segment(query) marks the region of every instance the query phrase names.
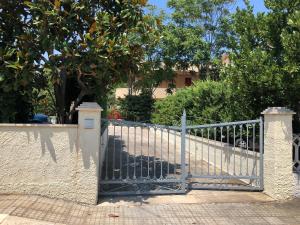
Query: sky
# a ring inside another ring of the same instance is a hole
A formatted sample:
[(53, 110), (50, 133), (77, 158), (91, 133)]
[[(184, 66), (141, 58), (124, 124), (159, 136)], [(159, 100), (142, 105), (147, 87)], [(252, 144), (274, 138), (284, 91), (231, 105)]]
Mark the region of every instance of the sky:
[[(267, 10), (266, 9), (264, 5), (264, 0), (250, 0), (251, 3), (254, 7), (254, 11), (255, 13), (259, 12), (263, 12)], [(167, 1), (169, 0), (148, 0), (149, 3), (158, 7), (164, 10), (168, 13), (170, 13), (170, 11), (167, 7)], [(237, 0), (236, 5), (237, 6), (241, 8), (245, 7), (244, 6), (243, 0)]]

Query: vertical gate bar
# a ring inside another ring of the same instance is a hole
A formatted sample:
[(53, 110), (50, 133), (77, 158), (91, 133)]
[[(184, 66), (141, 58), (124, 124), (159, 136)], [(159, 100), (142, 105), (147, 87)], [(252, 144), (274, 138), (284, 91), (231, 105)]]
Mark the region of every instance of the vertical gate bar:
[(174, 175), (176, 175), (177, 164), (176, 159), (177, 150), (176, 147), (177, 147), (176, 142), (176, 138), (177, 134), (175, 129), (174, 131)]
[(214, 129), (214, 175), (216, 175), (216, 126)]
[(170, 172), (169, 168), (170, 164), (169, 159), (170, 154), (169, 149), (170, 145), (169, 147), (169, 140), (170, 142), (169, 137), (169, 133), (170, 131), (168, 127), (167, 132), (168, 132), (167, 136), (168, 134), (167, 139), (168, 139), (167, 144), (167, 155), (168, 153), (167, 160), (167, 172), (168, 176)]
[(240, 125), (240, 144), (241, 142), (240, 146), (241, 144), (240, 149), (240, 175), (242, 175), (242, 163), (243, 149), (242, 142), (243, 144), (243, 132), (242, 134), (243, 130), (243, 125)]
[[(109, 150), (109, 134), (108, 136), (108, 141), (107, 146), (108, 144), (107, 148), (107, 152), (106, 150), (105, 157), (106, 158), (105, 162), (106, 160), (105, 165), (105, 169), (106, 167), (105, 172), (105, 180), (108, 180), (108, 162), (109, 156), (108, 158)], [(107, 129), (109, 130), (109, 124)], [(112, 125), (114, 124), (112, 123), (111, 123)]]
[(259, 156), (260, 164), (260, 189), (263, 190), (264, 188), (264, 175), (263, 177), (264, 171), (263, 163), (264, 157), (264, 122), (263, 117), (260, 117), (260, 131), (259, 138), (260, 138), (259, 142), (259, 146), (260, 158)]
[(156, 138), (157, 134), (156, 136), (157, 129), (155, 126), (154, 130), (155, 134), (154, 135), (154, 149), (153, 164), (153, 171), (154, 175), (153, 173), (153, 178), (157, 179), (155, 178), (157, 178), (156, 175)]
[(134, 170), (133, 179), (136, 179), (136, 141), (137, 143), (136, 136), (136, 126), (134, 126)]
[[(254, 150), (255, 154), (254, 152), (255, 156), (255, 160), (256, 164), (255, 171), (255, 176), (257, 177), (258, 173), (258, 166), (259, 162), (256, 161), (258, 161), (257, 156), (257, 152), (258, 151)], [(256, 138), (254, 133), (253, 137), (254, 135), (254, 140), (253, 143), (255, 147), (255, 144)], [(256, 187), (259, 181), (258, 180), (258, 179), (256, 179), (255, 181)]]
[[(299, 136), (296, 136), (294, 140), (294, 158), (293, 167), (298, 173), (300, 168), (299, 162), (300, 164), (299, 151), (300, 153), (299, 149), (300, 150), (299, 146), (300, 148)], [(295, 141), (297, 141), (298, 139), (298, 143), (296, 145)], [(297, 165), (298, 162), (298, 167)]]
[(194, 148), (195, 154), (195, 169), (194, 173), (197, 174), (197, 150), (196, 141), (197, 133), (197, 129), (195, 129), (194, 136), (194, 146), (195, 150)]
[(129, 167), (130, 169), (129, 164), (129, 145), (130, 147), (129, 140), (130, 129), (128, 124), (127, 127), (128, 125), (127, 130), (127, 169), (126, 173), (127, 171), (126, 179), (129, 179)]
[(163, 179), (163, 160), (162, 162), (163, 158), (162, 160), (163, 156), (163, 130), (161, 127), (161, 139), (160, 148), (161, 152), (160, 157), (160, 165), (161, 169), (160, 173), (161, 171), (160, 178), (161, 179)]
[(141, 172), (140, 176), (142, 179), (143, 175), (143, 126), (141, 126), (141, 154), (140, 158), (141, 168)]
[[(253, 152), (253, 163), (252, 174), (254, 177), (255, 173), (256, 160), (255, 155), (255, 149)], [(253, 144), (255, 147), (255, 124), (253, 124)]]
[(123, 159), (122, 154), (123, 156), (123, 125), (121, 125), (121, 138), (120, 142), (121, 146), (120, 153), (120, 166), (119, 179), (122, 179), (122, 171)]
[(247, 144), (246, 155), (247, 159), (246, 164), (247, 162), (246, 176), (249, 176), (249, 124), (246, 124), (246, 130), (247, 140)]
[(230, 126), (227, 126), (226, 129), (227, 135), (226, 140), (227, 138), (227, 173), (230, 174), (229, 168), (229, 164), (231, 160), (230, 161), (231, 156), (230, 151), (230, 146), (229, 139), (230, 131), (229, 133)]
[(148, 127), (148, 131), (147, 134), (148, 132), (147, 139), (148, 139), (147, 142), (148, 159), (147, 175), (147, 179), (151, 178), (150, 177), (150, 127)]
[(191, 130), (188, 130), (188, 136), (189, 144), (187, 145), (189, 145), (188, 149), (189, 159), (188, 173), (190, 176), (191, 172)]
[(113, 157), (112, 161), (113, 159), (112, 172), (112, 179), (115, 180), (115, 157), (116, 143), (116, 139), (115, 130), (116, 126), (114, 126), (113, 133), (114, 131), (113, 138)]
[(181, 121), (181, 154), (181, 177), (182, 187), (182, 191), (185, 191), (185, 180), (187, 176), (186, 177), (185, 162), (186, 161), (185, 154), (185, 149), (186, 131), (186, 112), (184, 109)]
[(204, 153), (203, 147), (204, 143), (203, 145), (204, 140), (203, 133), (203, 129), (201, 129), (201, 138), (202, 136), (201, 140), (202, 138), (201, 149), (201, 175), (203, 175), (203, 168), (204, 156), (203, 152)]
[[(107, 136), (107, 144), (109, 139), (109, 122), (107, 126), (107, 132), (106, 130)], [(106, 150), (108, 148), (108, 144), (107, 145)]]
[(233, 138), (234, 146), (234, 160), (233, 165), (234, 163), (233, 168), (234, 166), (233, 175), (236, 175), (236, 170), (235, 166), (236, 162), (235, 164), (236, 156), (235, 158), (236, 150), (236, 144), (235, 135), (236, 125), (233, 126), (234, 134), (234, 140)]
[[(256, 165), (255, 174), (256, 178), (258, 175), (258, 169), (260, 161), (259, 163), (258, 159), (257, 155), (258, 156), (257, 151), (256, 150), (255, 153)], [(256, 180), (256, 184), (257, 186), (259, 181), (257, 178)], [(259, 126), (258, 129), (258, 133), (260, 129), (260, 128)], [(259, 142), (259, 136), (257, 141)], [(259, 123), (258, 125), (260, 125)]]
[(209, 127), (207, 131), (208, 137), (207, 136), (208, 144), (208, 148), (207, 146), (208, 152), (208, 173), (206, 174), (210, 175), (210, 145), (209, 147), (210, 141), (210, 129)]
[(221, 157), (221, 175), (223, 175), (223, 148), (224, 150), (223, 145), (223, 127), (220, 127), (220, 132), (221, 134), (220, 135), (221, 149), (220, 153)]
[[(99, 158), (99, 162), (103, 162), (102, 159), (102, 154), (103, 150), (105, 153), (105, 149), (103, 149), (103, 146), (104, 140), (103, 140), (105, 132), (104, 131), (102, 136), (100, 131), (100, 147)], [(104, 168), (99, 168), (99, 176), (101, 177), (99, 177), (101, 180), (102, 176), (102, 169)], [(102, 127), (102, 122), (100, 119), (100, 125), (102, 130), (104, 127), (103, 125)]]

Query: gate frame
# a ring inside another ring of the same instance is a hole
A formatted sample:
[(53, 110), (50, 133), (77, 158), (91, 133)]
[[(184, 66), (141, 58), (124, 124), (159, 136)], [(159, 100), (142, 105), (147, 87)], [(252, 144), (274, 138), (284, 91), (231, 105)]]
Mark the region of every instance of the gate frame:
[[(175, 184), (177, 183), (181, 185), (181, 187), (177, 189), (162, 190), (140, 191), (127, 191), (115, 192), (109, 191), (101, 192), (100, 190), (100, 195), (109, 196), (114, 195), (118, 196), (127, 195), (137, 195), (144, 194), (142, 195), (167, 194), (182, 194), (186, 193), (186, 179), (185, 172), (181, 173), (179, 178), (171, 178), (167, 179), (155, 178), (146, 179), (148, 178), (139, 179), (141, 178), (109, 179), (102, 179), (102, 173), (100, 176), (100, 180), (99, 182), (101, 191), (101, 185), (110, 184), (122, 184), (126, 185), (143, 184), (151, 184), (161, 186), (160, 184), (174, 183)], [(122, 127), (128, 127), (132, 126), (137, 127), (145, 127), (150, 130), (151, 128), (155, 130), (160, 129), (160, 130), (167, 129), (169, 133), (170, 130), (181, 131), (181, 127), (173, 126), (168, 126), (153, 124), (143, 123), (139, 122), (125, 121), (111, 120), (103, 119), (103, 121), (107, 121), (110, 123), (114, 124), (114, 128), (118, 123)], [(182, 172), (182, 164), (185, 170), (185, 161), (183, 161), (182, 153), (185, 153), (184, 148), (181, 148), (180, 152), (181, 156), (180, 169)], [(102, 143), (101, 142), (101, 146), (107, 146), (105, 150), (106, 151), (104, 155), (104, 161), (106, 159), (106, 155), (108, 151), (108, 144)], [(101, 141), (105, 140), (101, 137)], [(109, 124), (106, 131), (108, 131)], [(110, 139), (108, 137), (107, 141)], [(180, 146), (183, 147), (185, 146)], [(104, 162), (103, 165), (104, 167)]]
[(187, 178), (186, 167), (186, 160), (185, 156), (186, 150), (186, 141), (185, 143), (186, 137), (186, 112), (184, 109), (181, 119), (181, 173), (182, 185), (184, 190), (181, 191), (186, 191), (187, 187), (187, 181), (186, 183)]
[[(182, 119), (181, 121), (182, 125), (181, 130), (181, 145), (184, 150), (182, 154), (182, 166), (183, 164), (185, 174), (184, 175), (187, 185), (187, 189), (201, 189), (205, 190), (209, 189), (216, 190), (236, 190), (259, 191), (263, 191), (264, 189), (264, 130), (264, 120), (262, 116), (259, 119), (255, 120), (240, 121), (223, 123), (200, 125), (186, 126), (186, 110), (184, 110), (182, 115)], [(231, 175), (227, 176), (211, 175), (197, 175), (187, 174), (185, 169), (186, 165), (186, 161), (185, 157), (186, 151), (186, 145), (185, 143), (187, 138), (186, 135), (188, 129), (202, 128), (203, 129), (213, 127), (225, 127), (234, 125), (238, 125), (253, 124), (259, 124), (259, 174), (256, 174), (256, 176), (245, 176)], [(189, 178), (200, 178), (223, 179), (254, 179), (260, 182), (258, 186), (239, 186), (229, 187), (231, 186), (225, 187), (217, 187), (212, 185), (209, 187), (202, 187), (192, 188), (188, 181)]]
[[(169, 130), (180, 131), (180, 138), (181, 142), (180, 149), (181, 158), (180, 163), (181, 174), (179, 179), (174, 178), (166, 179), (158, 179), (160, 178), (152, 179), (113, 179), (105, 180), (100, 178), (100, 185), (107, 184), (125, 184), (129, 185), (138, 184), (157, 184), (157, 185), (165, 183), (181, 183), (181, 188), (174, 190), (164, 190), (146, 191), (144, 192), (140, 191), (106, 192), (102, 192), (101, 195), (131, 195), (144, 194), (148, 195), (155, 194), (182, 194), (186, 192), (191, 189), (196, 189), (237, 190), (241, 190), (262, 191), (264, 188), (263, 169), (264, 165), (263, 156), (263, 149), (264, 145), (263, 140), (264, 135), (263, 130), (264, 122), (262, 117), (258, 120), (239, 121), (235, 122), (201, 125), (191, 126), (187, 126), (186, 112), (184, 109), (181, 119), (181, 127), (173, 126), (167, 126), (128, 121), (104, 120), (113, 122), (120, 123), (122, 128), (133, 125), (137, 127), (145, 127), (149, 129), (167, 129), (169, 133), (171, 131)], [(186, 167), (187, 163), (186, 156), (187, 150), (186, 148), (187, 130), (192, 129), (203, 129), (211, 127), (223, 127), (235, 125), (243, 125), (245, 124), (259, 124), (259, 147), (260, 151), (259, 162), (259, 174), (256, 174), (256, 176), (246, 176), (230, 175), (226, 176), (218, 175), (193, 175), (187, 172)], [(251, 186), (217, 187), (212, 185), (211, 188), (206, 187), (190, 188), (189, 178), (201, 178), (224, 179), (254, 179), (258, 181), (259, 186)], [(103, 143), (100, 144), (103, 146)], [(108, 148), (105, 149), (108, 151)]]

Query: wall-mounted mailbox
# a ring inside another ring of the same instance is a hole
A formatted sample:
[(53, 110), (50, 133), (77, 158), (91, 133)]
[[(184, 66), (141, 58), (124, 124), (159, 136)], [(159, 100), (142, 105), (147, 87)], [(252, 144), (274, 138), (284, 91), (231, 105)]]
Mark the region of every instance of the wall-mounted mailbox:
[(88, 118), (84, 120), (84, 128), (87, 129), (94, 129), (94, 119), (92, 119)]

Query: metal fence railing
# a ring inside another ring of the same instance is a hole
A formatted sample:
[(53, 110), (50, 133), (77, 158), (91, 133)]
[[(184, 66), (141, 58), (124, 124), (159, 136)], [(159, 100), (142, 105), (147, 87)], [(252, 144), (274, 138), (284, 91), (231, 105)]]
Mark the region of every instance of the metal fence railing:
[(189, 177), (193, 179), (198, 179), (197, 186), (204, 189), (240, 189), (263, 190), (263, 184), (263, 119), (242, 121), (211, 124), (186, 126), (181, 129), (185, 131), (186, 147), (186, 170)]
[(299, 173), (300, 173), (300, 134), (294, 134), (293, 137), (293, 171)]
[(153, 124), (120, 120), (108, 120), (102, 119), (103, 123), (108, 124), (107, 131), (107, 139), (103, 140), (106, 144), (105, 152), (102, 156), (103, 163), (100, 180), (100, 190), (102, 195), (137, 194), (156, 194), (181, 193), (185, 193), (185, 178), (181, 172), (182, 169), (181, 160), (180, 138), (175, 135), (177, 130), (179, 131), (181, 127), (171, 127)]
[(103, 162), (101, 169), (100, 186), (101, 193), (105, 195), (118, 194), (184, 193), (188, 188), (214, 189), (263, 190), (263, 119), (255, 120), (188, 126), (184, 111), (181, 121), (181, 126), (168, 126), (120, 120), (102, 120), (102, 123), (108, 125), (106, 130), (102, 136), (102, 147), (105, 153), (100, 156)]

